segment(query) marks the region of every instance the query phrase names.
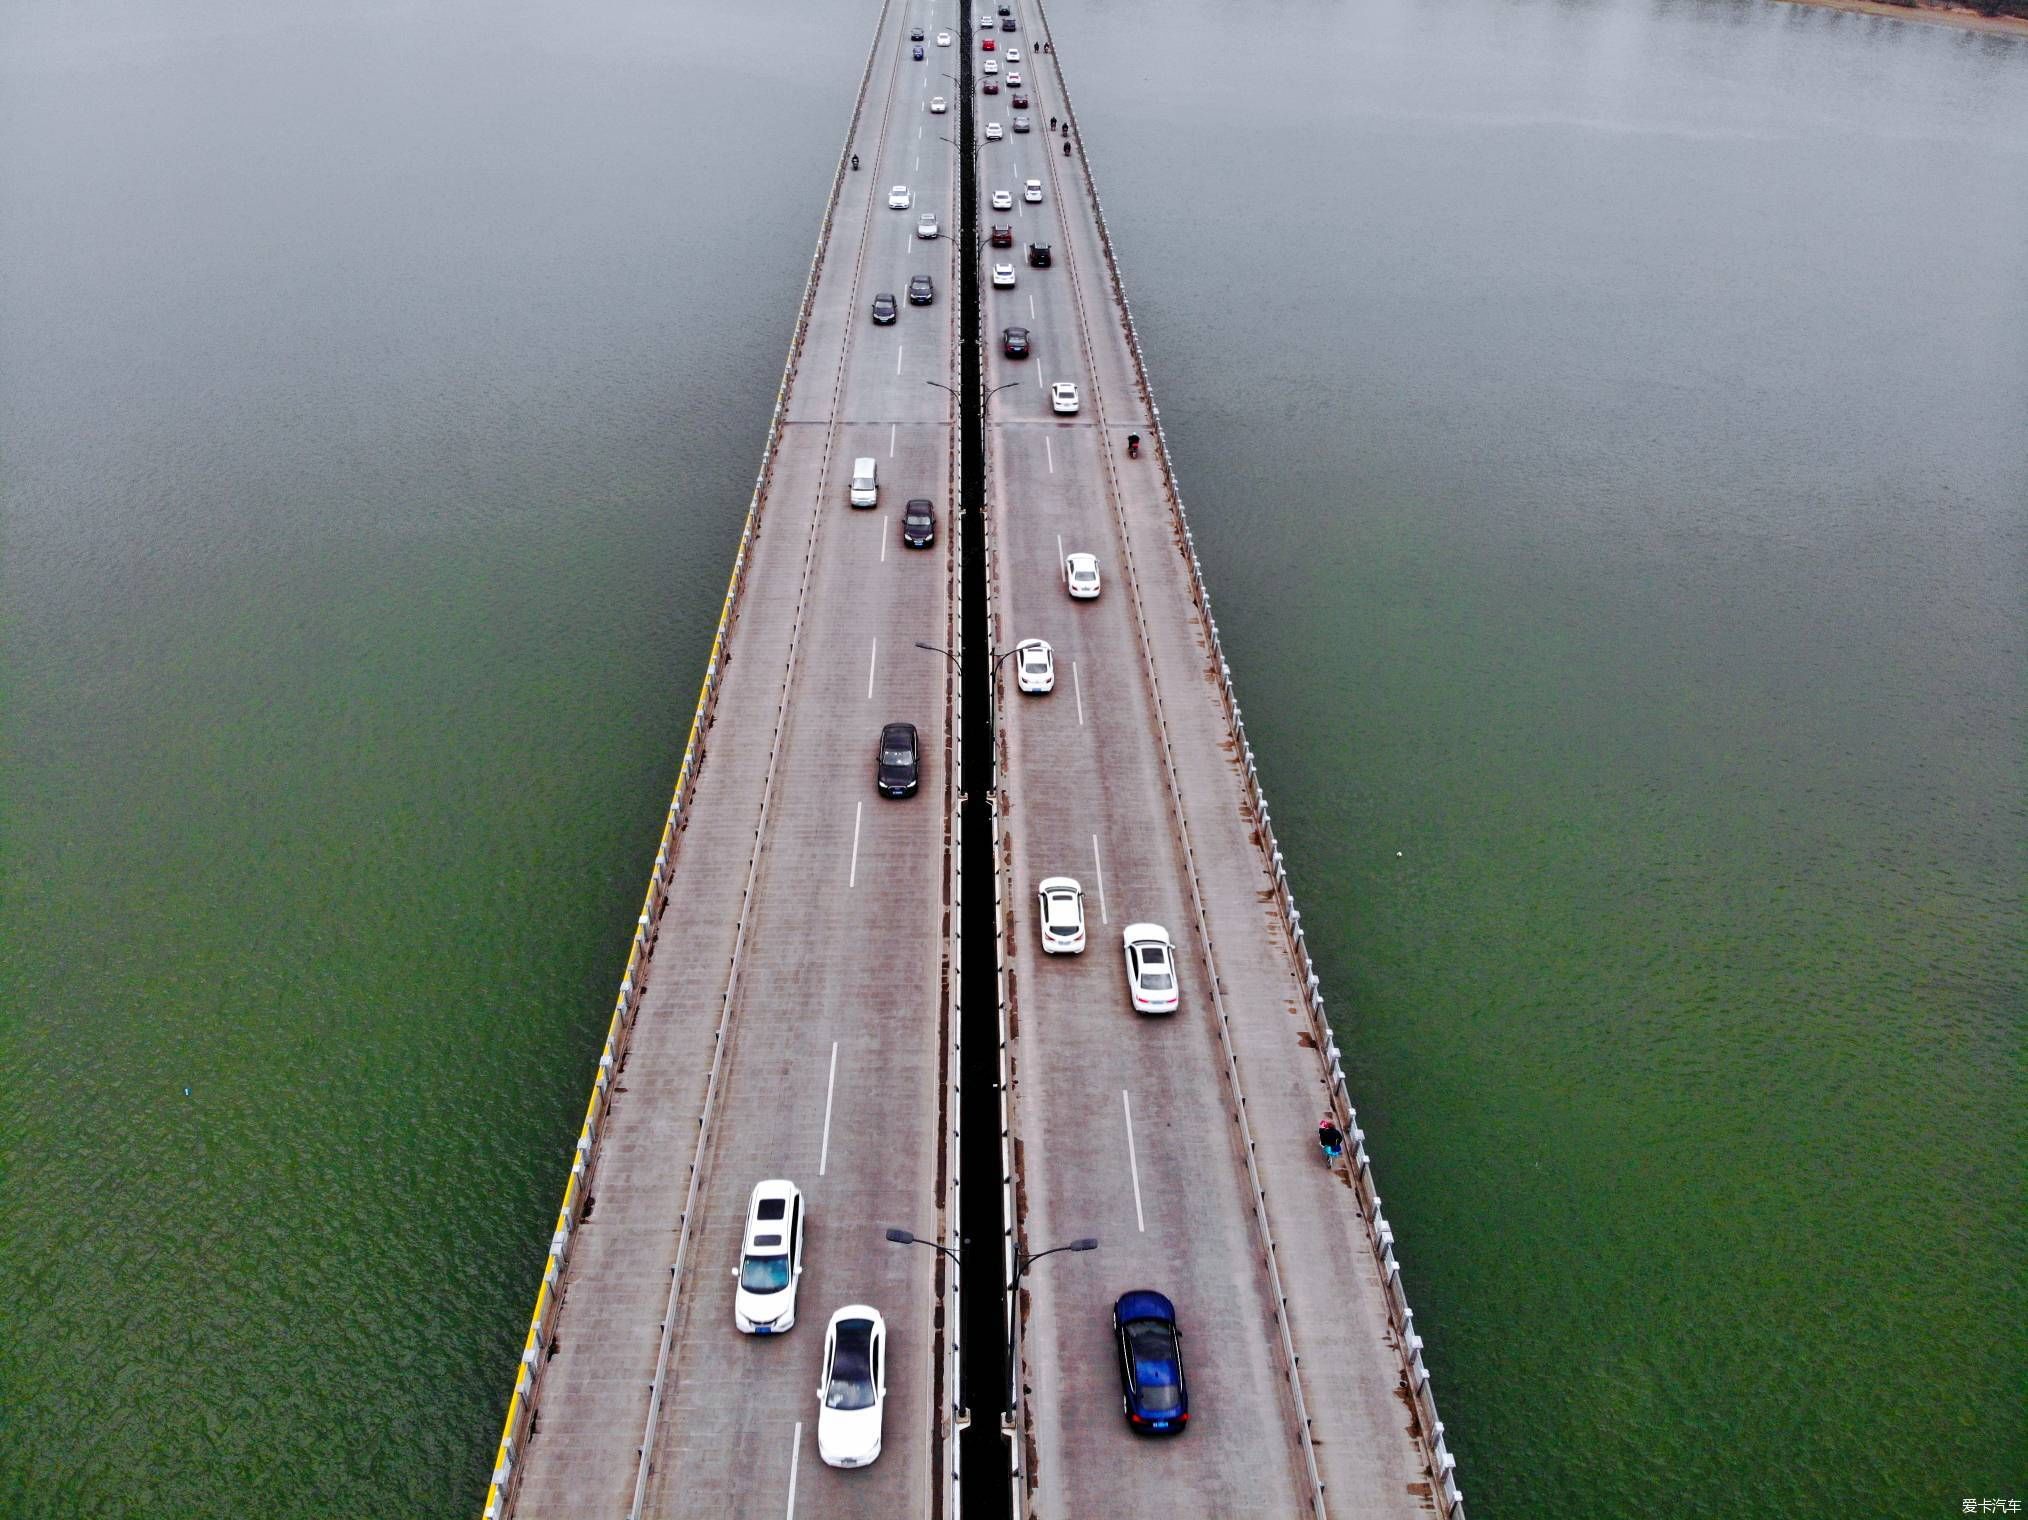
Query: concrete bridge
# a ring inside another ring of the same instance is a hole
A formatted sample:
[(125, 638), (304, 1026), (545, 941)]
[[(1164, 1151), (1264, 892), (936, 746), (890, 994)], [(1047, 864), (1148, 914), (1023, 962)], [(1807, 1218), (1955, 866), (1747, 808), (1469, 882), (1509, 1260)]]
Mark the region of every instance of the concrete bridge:
[[(887, 0), (875, 29), (706, 676), (517, 1376), (485, 1513), (534, 1520), (677, 1515), (1400, 1516), (1463, 1512), (1394, 1254), (1203, 585), (1095, 188), (1040, 0), (994, 4)], [(828, 1316), (852, 1302), (878, 1307), (888, 1326), (883, 1452), (869, 1468), (838, 1470), (818, 1459), (816, 1394)], [(1132, 1288), (1166, 1293), (1179, 1310), (1192, 1418), (1181, 1439), (1139, 1439), (1124, 1420), (1110, 1308)], [(767, 1177), (794, 1180), (810, 1211), (796, 1328), (778, 1337), (739, 1334), (732, 1307), (750, 1189)], [(1176, 946), (1178, 1011), (1137, 1015), (1129, 1002), (1121, 934), (1128, 922), (1163, 925)], [(1042, 954), (1035, 889), (1054, 875), (1081, 883), (1088, 947), (1078, 955)], [(891, 721), (916, 725), (921, 784), (905, 799), (875, 791), (874, 742)], [(1021, 694), (1010, 655), (1030, 638), (1053, 646), (1054, 690)], [(900, 509), (915, 497), (934, 504), (934, 545), (905, 547)], [(1347, 1159), (1324, 1166), (1313, 1133), (1329, 1107), (1353, 1139)], [(1097, 559), (1100, 595), (1072, 599), (1063, 564), (1074, 553)], [(877, 504), (848, 504), (856, 459), (876, 462)], [(1075, 412), (1051, 404), (1057, 382), (1077, 387)], [(1007, 355), (1005, 328), (1027, 330), (1026, 356)], [(934, 283), (929, 305), (907, 299), (917, 275)], [(900, 307), (891, 325), (873, 320), (881, 293)], [(1086, 1236), (1097, 1250), (1040, 1255)]]

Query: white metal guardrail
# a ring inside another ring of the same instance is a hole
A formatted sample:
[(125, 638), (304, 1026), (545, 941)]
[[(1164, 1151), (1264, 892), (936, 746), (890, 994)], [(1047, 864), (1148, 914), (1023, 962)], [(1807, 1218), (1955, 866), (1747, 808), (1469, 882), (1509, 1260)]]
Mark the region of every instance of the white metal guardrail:
[[(1219, 635), (1203, 574), (1149, 381), (1146, 366), (1088, 158), (1081, 150), (1076, 156), (1105, 257), (1112, 295), (1127, 337), (1140, 393), (1152, 420), (1152, 444), (1161, 469), (1165, 495), (1180, 531), (1189, 567), (1193, 599), (1210, 645), (1231, 736), (1244, 763), (1248, 802), (1274, 882), (1275, 897), (1293, 956), (1302, 975), (1305, 1005), (1316, 1047), (1327, 1068), (1334, 1104), (1341, 1105), (1360, 1210), (1383, 1283), (1401, 1355), (1403, 1384), (1416, 1412), (1418, 1433), (1424, 1445), (1437, 1499), (1447, 1520), (1464, 1520), (1463, 1498), (1435, 1402), (1420, 1335), (1416, 1333), (1396, 1254), (1393, 1232), (1384, 1217), (1372, 1174), (1372, 1166), (1345, 1077), (1342, 1056), (1325, 1014), (1319, 976), (1309, 953), (1282, 852), (1272, 829), (1271, 818)], [(1221, 1038), (1225, 1044), (1263, 1236), (1266, 1241), (1283, 1341), (1291, 1370), (1291, 1380), (1305, 1432), (1312, 1480), (1317, 1483), (1313, 1441), (1285, 1316), (1280, 1313), (1281, 1295), (1271, 1230), (1253, 1156), (1253, 1145), (1227, 1033), (1229, 1025), (1220, 1003)], [(1051, 45), (1045, 57), (1056, 69), (1065, 116), (1081, 148), (1083, 142), (1045, 13), (1043, 32)], [(1207, 957), (1212, 954), (1179, 795), (1176, 802), (1192, 876), (1192, 890)], [(1174, 771), (1164, 722), (1162, 740), (1173, 792)], [(1141, 614), (1138, 587), (1134, 586), (1134, 600), (1147, 655), (1145, 621)], [(1315, 1501), (1322, 1508), (1322, 1487), (1318, 1482)], [(1105, 452), (1109, 477), (1113, 465), (1109, 451)], [(1155, 693), (1157, 713), (1162, 712), (1159, 689)], [(1214, 999), (1218, 997), (1217, 977), (1213, 971)], [(1056, 155), (1045, 155), (1055, 172)], [(1043, 13), (1042, 0), (1034, 0), (1039, 14)]]

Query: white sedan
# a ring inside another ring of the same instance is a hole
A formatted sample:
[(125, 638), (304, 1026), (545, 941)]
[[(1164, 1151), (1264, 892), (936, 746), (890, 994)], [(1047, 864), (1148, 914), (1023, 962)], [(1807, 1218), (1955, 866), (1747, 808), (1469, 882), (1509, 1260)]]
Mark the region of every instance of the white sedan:
[(1006, 51), (1005, 56), (1010, 63), (1019, 63), (1022, 59), (1022, 54), (1020, 50), (1016, 48), (1011, 48)]
[(909, 187), (902, 185), (898, 185), (891, 188), (888, 199), (888, 203), (891, 209), (908, 209), (912, 203), (912, 197)]
[(757, 1183), (751, 1193), (740, 1264), (732, 1270), (737, 1282), (734, 1301), (735, 1328), (743, 1333), (758, 1335), (783, 1334), (795, 1324), (797, 1288), (802, 1271), (802, 1256), (806, 1221), (803, 1196), (792, 1181), (768, 1180)]
[(1094, 554), (1078, 552), (1067, 555), (1064, 562), (1064, 575), (1067, 592), (1072, 599), (1096, 599), (1100, 596), (1101, 583), (1099, 567)]
[(1038, 918), (1043, 951), (1050, 954), (1077, 954), (1085, 950), (1086, 938), (1081, 886), (1076, 880), (1066, 877), (1050, 877), (1038, 884)]
[(947, 110), (947, 103), (944, 97), (938, 96), (930, 98), (928, 109), (932, 114), (944, 114)]
[(940, 31), (937, 36), (936, 41), (937, 45), (941, 47), (948, 47), (952, 45), (952, 36), (950, 32), (946, 31)]
[(939, 225), (935, 214), (927, 212), (920, 215), (917, 231), (917, 237), (925, 239), (933, 239), (939, 236)]
[(1028, 203), (1041, 203), (1043, 199), (1042, 181), (1038, 178), (1028, 178), (1024, 184), (1023, 199)]
[(875, 1308), (854, 1304), (837, 1310), (827, 1325), (816, 1436), (821, 1460), (832, 1467), (853, 1468), (870, 1465), (881, 1453), (885, 1389), (884, 1368), (886, 1329), (884, 1319)]
[[(1019, 88), (1022, 83), (1022, 77), (1019, 71), (1010, 70), (1005, 77), (1006, 84), (1011, 88)], [(1010, 53), (1009, 61), (1018, 61), (1018, 56)]]
[(1013, 206), (1013, 198), (1011, 192), (1003, 190), (992, 191), (991, 200), (991, 208), (995, 210), (1010, 210)]
[(984, 131), (985, 141), (1000, 141), (1003, 137), (1002, 125), (998, 122), (987, 122)]
[(1074, 382), (1054, 382), (1050, 388), (1050, 399), (1053, 412), (1066, 415), (1078, 413), (1080, 406), (1079, 390)]
[(1177, 1010), (1179, 1000), (1173, 941), (1165, 929), (1154, 923), (1127, 925), (1123, 935), (1128, 985), (1133, 1009), (1142, 1013), (1168, 1013)]
[(993, 265), (991, 284), (996, 288), (1013, 288), (1016, 284), (1016, 274), (1014, 266), (1010, 263), (1000, 262)]
[(1028, 639), (1018, 644), (1016, 662), (1018, 691), (1030, 694), (1045, 694), (1053, 691), (1054, 677), (1053, 649), (1047, 642), (1039, 639)]
[(982, 62), (982, 72), (987, 75), (997, 75), (999, 71), (999, 65), (997, 61), (989, 58)]

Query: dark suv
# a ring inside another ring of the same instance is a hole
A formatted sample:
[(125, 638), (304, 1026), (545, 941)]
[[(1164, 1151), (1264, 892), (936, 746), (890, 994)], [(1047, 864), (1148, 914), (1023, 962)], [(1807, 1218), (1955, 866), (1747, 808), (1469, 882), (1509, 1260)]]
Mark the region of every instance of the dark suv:
[(916, 498), (907, 501), (901, 518), (901, 532), (904, 543), (910, 548), (925, 549), (934, 544), (936, 528), (933, 503), (926, 499)]
[(887, 724), (882, 728), (876, 760), (876, 787), (883, 796), (898, 798), (907, 797), (916, 791), (919, 783), (920, 763), (919, 739), (915, 725), (903, 722)]
[(911, 278), (907, 291), (907, 298), (910, 304), (919, 305), (928, 305), (934, 303), (934, 283), (928, 274), (920, 274)]
[(1027, 250), (1027, 262), (1032, 267), (1050, 267), (1052, 262), (1051, 245), (1030, 243)]

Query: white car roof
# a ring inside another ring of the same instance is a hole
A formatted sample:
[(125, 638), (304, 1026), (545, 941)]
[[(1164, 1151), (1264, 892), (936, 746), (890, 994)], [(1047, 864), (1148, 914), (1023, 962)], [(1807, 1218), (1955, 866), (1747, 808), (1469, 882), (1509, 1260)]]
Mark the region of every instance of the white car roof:
[(1081, 885), (1077, 880), (1066, 877), (1053, 877), (1044, 879), (1038, 883), (1038, 893), (1068, 892), (1081, 895)]
[[(789, 1217), (793, 1203), (800, 1191), (792, 1181), (774, 1179), (758, 1182), (751, 1192), (744, 1245), (748, 1253), (782, 1254), (789, 1249), (788, 1233)], [(785, 1208), (781, 1220), (761, 1220), (759, 1216), (762, 1203), (779, 1200)], [(780, 1235), (781, 1239), (766, 1245), (756, 1245), (756, 1237)]]
[(1095, 556), (1085, 552), (1074, 552), (1066, 555), (1066, 562), (1073, 571), (1096, 570), (1097, 566)]
[(1141, 942), (1154, 941), (1166, 946), (1174, 945), (1163, 926), (1151, 923), (1138, 923), (1126, 926), (1123, 932), (1124, 942), (1130, 946)]

